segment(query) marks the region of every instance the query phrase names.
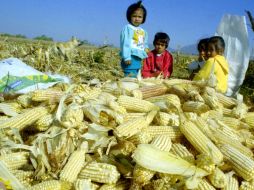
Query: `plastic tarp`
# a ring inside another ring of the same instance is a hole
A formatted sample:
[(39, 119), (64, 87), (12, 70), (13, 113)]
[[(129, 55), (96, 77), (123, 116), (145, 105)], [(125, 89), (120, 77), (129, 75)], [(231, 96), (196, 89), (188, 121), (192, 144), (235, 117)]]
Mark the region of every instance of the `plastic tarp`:
[(41, 72), (26, 64), (20, 60), (16, 58), (9, 58), (0, 61), (0, 93), (25, 93), (36, 90), (37, 89), (45, 89), (50, 87), (57, 83), (61, 82), (68, 83), (70, 82), (69, 78), (64, 76), (58, 75), (48, 75)]
[(224, 55), (228, 61), (229, 65), (228, 89), (226, 93), (227, 96), (234, 96), (237, 92), (242, 84), (244, 80), (246, 71), (247, 71), (249, 63), (250, 53), (248, 34), (245, 16), (231, 15), (228, 14), (223, 16), (215, 34), (216, 35), (222, 36), (225, 41), (226, 47)]

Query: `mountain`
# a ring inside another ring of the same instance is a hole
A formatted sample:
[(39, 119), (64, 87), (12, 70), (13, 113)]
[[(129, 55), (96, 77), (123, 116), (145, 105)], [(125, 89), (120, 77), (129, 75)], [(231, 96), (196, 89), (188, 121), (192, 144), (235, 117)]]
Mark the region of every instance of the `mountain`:
[(195, 44), (191, 44), (193, 45), (188, 45), (181, 48), (180, 51), (181, 53), (186, 54), (193, 55), (197, 55), (198, 54), (197, 45)]

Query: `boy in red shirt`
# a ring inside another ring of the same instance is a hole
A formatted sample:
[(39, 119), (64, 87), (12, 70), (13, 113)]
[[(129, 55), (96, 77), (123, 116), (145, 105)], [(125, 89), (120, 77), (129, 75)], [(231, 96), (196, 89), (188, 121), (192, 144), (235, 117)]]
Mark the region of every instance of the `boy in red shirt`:
[(144, 60), (144, 64), (142, 70), (142, 74), (143, 78), (153, 77), (157, 77), (158, 75), (162, 74), (164, 78), (168, 78), (171, 76), (173, 69), (173, 57), (170, 52), (165, 49), (169, 46), (168, 45), (170, 40), (169, 36), (165, 33), (161, 32), (157, 32), (154, 38), (153, 45), (156, 48), (148, 53), (148, 57)]

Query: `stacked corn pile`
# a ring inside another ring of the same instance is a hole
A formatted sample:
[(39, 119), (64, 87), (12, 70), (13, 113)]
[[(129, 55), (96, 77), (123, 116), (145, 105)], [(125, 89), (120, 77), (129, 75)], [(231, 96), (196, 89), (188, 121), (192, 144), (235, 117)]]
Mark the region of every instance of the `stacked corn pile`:
[(253, 157), (254, 139), (253, 129), (254, 125), (254, 112), (248, 112), (248, 108), (244, 103), (232, 98), (226, 97), (203, 83), (177, 79), (164, 80), (160, 79), (146, 79), (139, 81), (126, 78), (118, 81), (93, 84), (93, 86), (87, 84), (73, 85), (58, 84), (48, 90), (39, 90), (26, 94), (21, 95), (14, 99), (6, 98), (0, 105), (0, 182), (13, 189), (38, 189), (42, 190), (73, 189), (92, 189), (109, 190), (140, 189), (151, 190), (174, 189), (178, 190), (187, 189), (204, 190), (215, 189), (234, 190), (238, 189), (245, 190), (254, 189), (254, 161)]

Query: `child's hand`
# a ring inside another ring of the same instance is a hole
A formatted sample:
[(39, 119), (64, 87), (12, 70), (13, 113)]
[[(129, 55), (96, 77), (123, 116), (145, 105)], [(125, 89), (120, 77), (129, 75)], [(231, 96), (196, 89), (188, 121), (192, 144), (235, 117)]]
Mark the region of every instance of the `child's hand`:
[(129, 60), (127, 60), (123, 62), (127, 65), (130, 65), (131, 63), (131, 61)]
[(145, 51), (147, 53), (151, 52), (150, 51), (149, 48), (146, 48)]

